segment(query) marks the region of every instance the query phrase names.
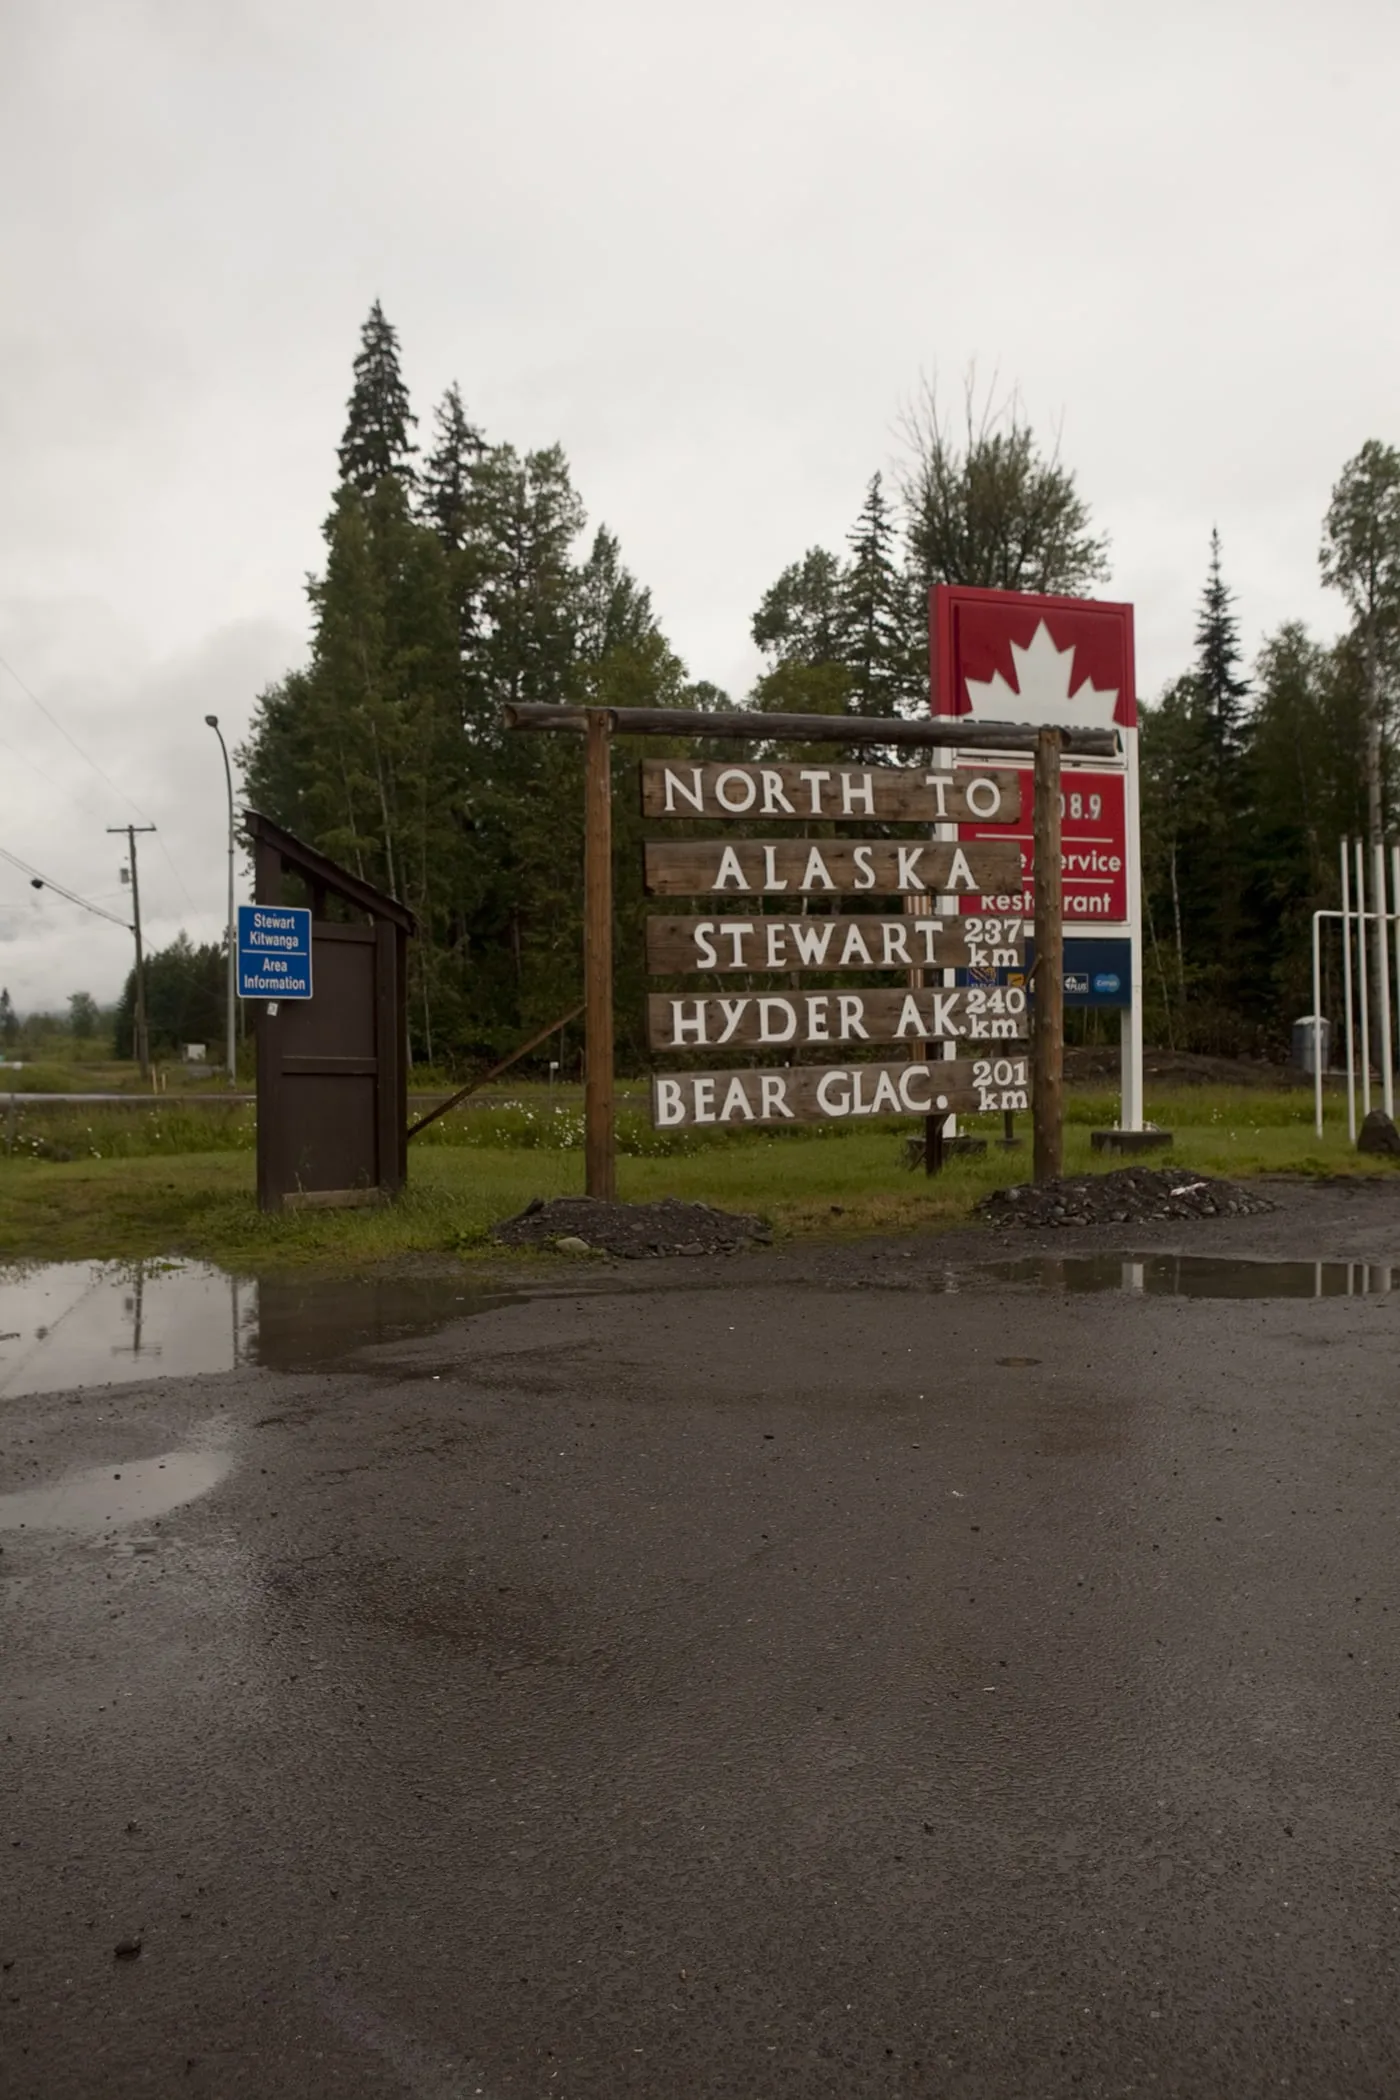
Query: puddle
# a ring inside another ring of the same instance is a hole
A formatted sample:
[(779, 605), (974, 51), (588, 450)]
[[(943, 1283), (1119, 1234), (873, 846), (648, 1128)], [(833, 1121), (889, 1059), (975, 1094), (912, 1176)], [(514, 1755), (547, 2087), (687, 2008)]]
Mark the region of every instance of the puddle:
[(211, 1490), (229, 1469), (230, 1455), (223, 1452), (175, 1451), (147, 1460), (90, 1468), (41, 1487), (0, 1496), (0, 1532), (22, 1530), (69, 1531), (96, 1534), (159, 1517)]
[(989, 1266), (983, 1272), (1001, 1281), (1075, 1292), (1119, 1292), (1131, 1295), (1169, 1295), (1234, 1299), (1356, 1297), (1400, 1291), (1400, 1265), (1324, 1260), (1248, 1259), (1162, 1253), (1127, 1255), (1029, 1256)]
[(25, 1394), (223, 1371), (254, 1363), (289, 1372), (323, 1368), (368, 1345), (433, 1333), (449, 1322), (513, 1301), (507, 1294), (471, 1291), (460, 1278), (244, 1279), (207, 1264), (171, 1260), (114, 1264), (80, 1262), (0, 1268), (0, 1400)]

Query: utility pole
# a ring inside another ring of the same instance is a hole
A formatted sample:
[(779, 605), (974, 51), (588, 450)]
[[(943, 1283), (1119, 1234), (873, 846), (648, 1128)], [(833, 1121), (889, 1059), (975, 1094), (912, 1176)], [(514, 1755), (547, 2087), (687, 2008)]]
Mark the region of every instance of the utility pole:
[(237, 1083), (237, 1054), (235, 1033), (237, 966), (234, 875), (235, 865), (234, 803), (230, 761), (227, 747), (216, 714), (207, 714), (204, 722), (215, 731), (222, 753), (226, 778), (228, 830), (227, 850), (228, 854), (226, 1015), (226, 1056), (228, 1085), (234, 1088)]
[(133, 902), (133, 930), (135, 942), (135, 977), (134, 1028), (135, 1045), (142, 1080), (150, 1078), (150, 1063), (139, 894), (136, 840), (137, 834), (155, 832), (155, 825), (129, 826), (107, 828), (110, 835), (124, 835), (128, 838), (130, 878)]

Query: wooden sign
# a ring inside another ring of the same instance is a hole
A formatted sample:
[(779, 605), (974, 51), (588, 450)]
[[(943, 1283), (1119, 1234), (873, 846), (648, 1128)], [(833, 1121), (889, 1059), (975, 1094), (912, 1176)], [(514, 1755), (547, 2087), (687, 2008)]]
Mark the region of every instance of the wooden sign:
[(931, 771), (922, 766), (892, 768), (784, 764), (770, 765), (679, 762), (674, 760), (643, 760), (641, 766), (642, 812), (647, 817), (766, 818), (932, 823), (944, 821), (1010, 824), (1020, 817), (1022, 774), (1014, 769)]
[(681, 840), (645, 844), (645, 886), (651, 894), (790, 894), (794, 896), (872, 893), (996, 892), (1013, 889), (1020, 881), (1021, 855), (1016, 843), (969, 844), (834, 839), (818, 841)]
[(1029, 1103), (1028, 1058), (1012, 1056), (968, 1060), (775, 1068), (720, 1072), (654, 1075), (652, 1086), (653, 1123), (658, 1129), (711, 1124), (810, 1122), (887, 1116), (923, 1116), (953, 1112), (994, 1113), (1024, 1110)]
[(721, 916), (650, 917), (646, 922), (646, 967), (651, 975), (808, 970), (844, 971), (931, 968), (1022, 969), (1030, 921), (1017, 917), (826, 915), (797, 918), (728, 914)]
[(697, 996), (654, 994), (648, 998), (648, 1040), (652, 1049), (677, 1051), (732, 1044), (769, 1046), (941, 1040), (1015, 1040), (1028, 1036), (1027, 996), (1023, 986), (992, 986), (956, 989), (833, 991), (818, 990), (777, 993)]

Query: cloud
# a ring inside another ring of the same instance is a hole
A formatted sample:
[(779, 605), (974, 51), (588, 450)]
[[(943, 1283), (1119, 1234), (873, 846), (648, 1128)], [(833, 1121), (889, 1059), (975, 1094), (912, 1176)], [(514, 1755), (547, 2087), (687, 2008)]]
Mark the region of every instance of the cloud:
[[(302, 655), (301, 637), (273, 621), (248, 619), (220, 628), (194, 647), (162, 658), (144, 656), (137, 640), (100, 602), (31, 602), (0, 608), (0, 657), (26, 666), (25, 681), (70, 733), (71, 743), (0, 668), (0, 751), (4, 788), (0, 845), (102, 908), (128, 918), (131, 895), (118, 879), (128, 843), (106, 827), (155, 822), (157, 834), (137, 839), (143, 924), (148, 947), (160, 947), (183, 928), (195, 941), (220, 938), (226, 912), (226, 788), (219, 747), (203, 716), (217, 713), (231, 748), (245, 735), (256, 694)], [(23, 874), (0, 862), (0, 938), (4, 979), (20, 1011), (60, 1006), (74, 989), (87, 989), (103, 1003), (116, 997), (132, 962), (133, 944), (121, 929), (91, 916), (49, 891), (35, 892)]]
[[(1334, 632), (1340, 616), (1316, 578), (1316, 539), (1332, 480), (1367, 435), (1392, 438), (1400, 287), (1386, 269), (1399, 11), (1382, 0), (1340, 0), (1325, 12), (1293, 0), (1183, 0), (1167, 11), (1025, 0), (963, 11), (915, 0), (722, 0), (684, 13), (642, 0), (348, 0), (71, 0), (11, 10), (0, 93), (0, 276), (0, 648), (157, 821), (197, 906), (187, 904), (160, 847), (146, 855), (154, 923), (218, 924), (218, 767), (203, 712), (247, 707), (256, 684), (302, 654), (305, 573), (317, 565), (358, 326), (375, 295), (398, 327), (420, 419), (453, 377), (490, 436), (565, 445), (592, 516), (613, 526), (692, 673), (738, 688), (753, 672), (748, 619), (776, 572), (814, 542), (839, 546), (921, 371), (998, 370), (1071, 464), (1113, 546), (1112, 592), (1136, 601), (1141, 690), (1155, 691), (1186, 663), (1214, 523), (1249, 645), (1290, 614)], [(100, 826), (127, 814), (1, 676), (0, 839), (114, 895), (115, 863)], [(67, 931), (49, 903), (0, 889), (7, 971), (21, 953), (31, 998), (118, 982), (122, 967), (98, 922)]]

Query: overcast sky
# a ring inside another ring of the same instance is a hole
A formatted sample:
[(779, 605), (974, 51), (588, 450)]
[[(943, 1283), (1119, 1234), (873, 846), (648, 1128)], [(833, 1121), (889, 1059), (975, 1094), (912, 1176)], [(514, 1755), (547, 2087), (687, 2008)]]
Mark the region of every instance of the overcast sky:
[[(591, 518), (613, 526), (691, 672), (742, 692), (753, 670), (747, 623), (762, 589), (807, 545), (841, 543), (871, 472), (896, 456), (898, 410), (926, 372), (956, 390), (968, 365), (1018, 388), (1034, 424), (1060, 441), (1114, 553), (1109, 595), (1137, 603), (1140, 690), (1149, 696), (1184, 665), (1214, 522), (1249, 649), (1286, 616), (1334, 633), (1339, 613), (1317, 583), (1318, 527), (1336, 471), (1368, 436), (1400, 442), (1395, 111), (1400, 82), (1400, 7), (1376, 0), (1178, 0), (1156, 9), (1101, 0), (791, 0), (114, 0), (8, 0), (0, 72), (0, 655), (98, 769), (0, 668), (0, 845), (94, 899), (120, 908), (113, 823), (156, 821), (140, 867), (151, 940), (215, 937), (224, 915), (224, 783), (207, 711), (242, 736), (257, 689), (305, 654), (304, 574), (316, 565), (359, 324), (376, 295), (396, 327), (420, 418), (453, 377), (489, 437), (564, 445)], [(0, 976), (23, 1011), (83, 988), (112, 999), (129, 964), (129, 939), (0, 867)]]

